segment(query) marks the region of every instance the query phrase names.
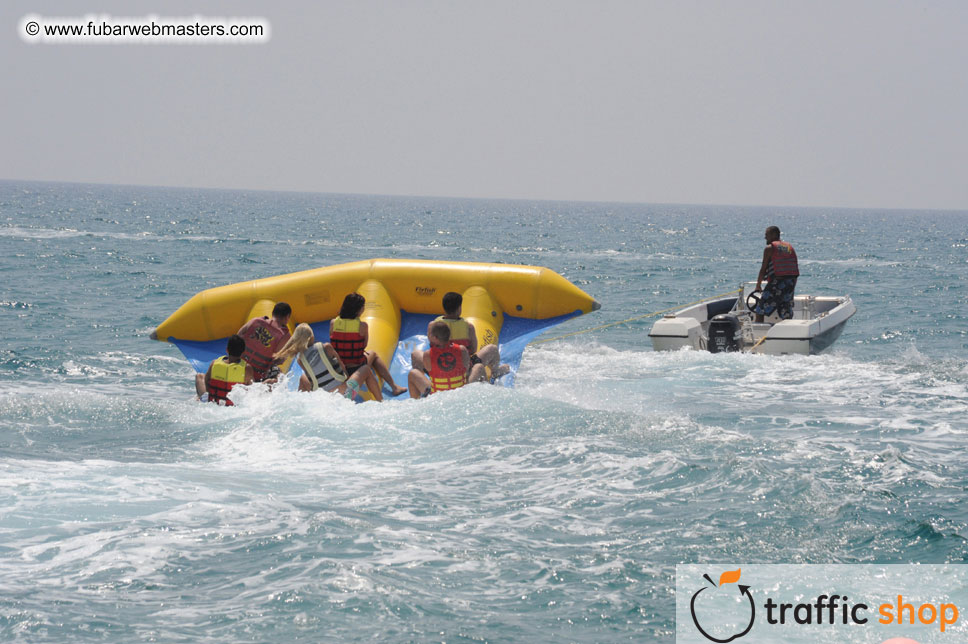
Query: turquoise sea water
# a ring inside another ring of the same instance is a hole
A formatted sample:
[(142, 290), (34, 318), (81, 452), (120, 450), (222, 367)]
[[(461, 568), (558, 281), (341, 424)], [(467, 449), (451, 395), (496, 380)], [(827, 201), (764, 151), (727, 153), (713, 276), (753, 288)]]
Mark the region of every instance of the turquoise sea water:
[[(674, 641), (675, 564), (741, 560), (765, 563), (968, 562), (968, 213), (570, 203), (348, 196), (0, 182), (0, 524), (0, 642), (154, 641), (545, 642)], [(333, 395), (251, 391), (231, 410), (193, 403), (192, 371), (175, 347), (147, 339), (154, 327), (199, 289), (370, 257), (495, 261), (549, 266), (594, 295), (604, 309), (556, 328), (552, 336), (638, 316), (730, 290), (756, 275), (766, 225), (778, 224), (801, 256), (800, 293), (853, 295), (859, 311), (832, 349), (817, 357), (651, 352), (648, 319), (530, 347), (513, 389), (478, 386), (420, 401), (354, 405)]]

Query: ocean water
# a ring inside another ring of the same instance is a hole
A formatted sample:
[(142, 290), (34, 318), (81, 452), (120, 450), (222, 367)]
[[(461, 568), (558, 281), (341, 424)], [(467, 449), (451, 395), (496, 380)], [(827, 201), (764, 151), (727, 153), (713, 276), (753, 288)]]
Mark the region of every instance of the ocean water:
[[(0, 182), (0, 565), (0, 641), (9, 642), (558, 642), (674, 641), (676, 564), (733, 561), (764, 563), (968, 563), (968, 213), (499, 201), (226, 191)], [(532, 346), (526, 351), (515, 389), (477, 386), (419, 401), (355, 405), (335, 396), (250, 390), (229, 410), (193, 402), (192, 369), (173, 346), (148, 340), (150, 331), (195, 292), (211, 286), (372, 257), (494, 261), (548, 265), (601, 301), (603, 309), (551, 330), (551, 337), (637, 317), (631, 322)], [(648, 336), (652, 312), (724, 292), (757, 275), (764, 227), (778, 224), (801, 256), (800, 293), (852, 295), (859, 310), (831, 351), (812, 357), (652, 352)]]

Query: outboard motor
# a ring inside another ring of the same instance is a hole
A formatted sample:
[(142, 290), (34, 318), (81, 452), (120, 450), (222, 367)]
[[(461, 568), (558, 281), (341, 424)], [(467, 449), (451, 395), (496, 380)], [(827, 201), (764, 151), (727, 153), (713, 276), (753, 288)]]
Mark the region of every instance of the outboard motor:
[(721, 314), (713, 317), (708, 326), (708, 337), (707, 348), (710, 353), (735, 352), (740, 350), (741, 336), (741, 326), (739, 320), (735, 315)]

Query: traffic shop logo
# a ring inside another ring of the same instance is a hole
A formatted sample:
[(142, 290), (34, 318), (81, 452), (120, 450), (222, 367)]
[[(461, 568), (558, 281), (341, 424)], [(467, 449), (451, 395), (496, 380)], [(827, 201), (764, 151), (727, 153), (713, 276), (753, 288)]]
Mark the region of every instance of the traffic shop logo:
[[(700, 634), (710, 641), (722, 644), (731, 642), (748, 634), (752, 628), (755, 620), (755, 604), (748, 585), (738, 584), (741, 576), (741, 568), (734, 571), (726, 571), (721, 574), (717, 585), (706, 573), (702, 576), (708, 583), (697, 590), (692, 596), (690, 602), (690, 611), (693, 622)], [(709, 615), (718, 611), (711, 609), (727, 607), (736, 613), (737, 627), (729, 627), (720, 623)], [(736, 603), (734, 594), (737, 590), (741, 598), (740, 606), (735, 608)], [(748, 610), (748, 618), (743, 612)], [(735, 632), (729, 632), (738, 628)]]
[[(937, 637), (951, 637), (950, 641), (964, 641), (963, 636), (968, 627), (959, 623), (959, 595), (950, 596), (943, 591), (950, 579), (959, 593), (967, 587), (968, 571), (949, 571), (947, 567), (920, 566), (912, 571), (908, 565), (887, 566), (865, 565), (816, 566), (756, 565), (721, 571), (717, 582), (699, 566), (676, 575), (686, 583), (677, 587), (677, 619), (681, 635), (694, 643), (701, 636), (705, 641), (724, 644), (745, 638), (748, 643), (785, 641), (794, 629), (804, 635), (812, 631), (819, 633), (840, 629), (865, 630), (883, 644), (917, 644), (917, 640), (907, 638), (909, 633), (920, 639), (919, 633), (934, 631)], [(755, 591), (761, 598), (755, 600), (751, 583), (739, 584), (744, 568), (748, 569), (745, 581), (772, 588), (773, 592)], [(891, 629), (909, 631), (892, 637)], [(687, 603), (692, 624), (684, 615)], [(751, 634), (758, 617), (757, 634)]]

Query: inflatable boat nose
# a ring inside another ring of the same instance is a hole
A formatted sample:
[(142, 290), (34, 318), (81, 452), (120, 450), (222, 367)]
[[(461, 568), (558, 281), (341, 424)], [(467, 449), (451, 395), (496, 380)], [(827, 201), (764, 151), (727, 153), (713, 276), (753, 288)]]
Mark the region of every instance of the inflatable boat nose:
[(157, 332), (157, 328), (150, 333), (150, 334), (149, 338), (152, 340), (158, 340)]
[(601, 309), (601, 304), (593, 299), (591, 311), (596, 311)]

